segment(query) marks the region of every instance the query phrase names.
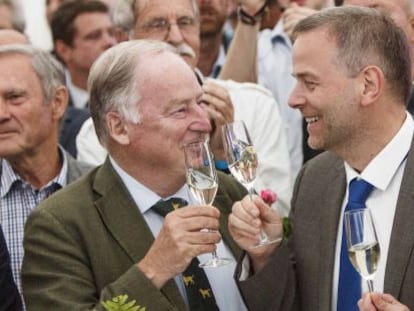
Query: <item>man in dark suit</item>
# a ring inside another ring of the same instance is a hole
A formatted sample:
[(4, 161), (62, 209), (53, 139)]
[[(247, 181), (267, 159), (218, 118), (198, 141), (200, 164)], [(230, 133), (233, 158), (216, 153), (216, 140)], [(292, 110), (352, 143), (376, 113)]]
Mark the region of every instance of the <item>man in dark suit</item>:
[(13, 277), (10, 265), (10, 259), (6, 243), (0, 226), (0, 289), (1, 287), (0, 296), (0, 310), (4, 311), (11, 310), (18, 311), (22, 309), (21, 301), (19, 293), (15, 284), (13, 280)]
[(87, 80), (90, 68), (98, 56), (116, 43), (113, 24), (109, 14), (109, 9), (103, 1), (92, 1), (75, 0), (63, 2), (49, 1), (50, 7), (56, 9), (51, 16), (50, 25), (53, 39), (55, 56), (65, 65), (66, 84), (68, 88), (70, 96), (68, 108), (63, 118), (59, 139), (60, 144), (74, 157), (77, 157), (76, 142), (76, 137), (84, 121), (89, 117), (87, 85)]
[[(92, 67), (89, 80), (91, 113), (99, 139), (106, 148), (109, 155), (104, 164), (76, 183), (47, 200), (29, 218), (25, 233), (25, 255), (23, 267), (23, 291), (28, 310), (73, 310), (102, 309), (100, 303), (121, 294), (126, 294), (148, 310), (187, 310), (191, 298), (184, 285), (193, 283), (191, 275), (184, 280), (180, 277), (196, 256), (203, 262), (216, 248), (219, 256), (237, 259), (242, 254), (230, 237), (227, 228), (227, 218), (233, 202), (242, 198), (246, 193), (244, 188), (227, 175), (219, 174), (219, 188), (213, 207), (201, 205), (192, 197), (186, 184), (183, 146), (188, 143), (205, 140), (211, 128), (208, 116), (203, 108), (201, 88), (192, 70), (170, 45), (159, 41), (138, 41), (121, 43), (105, 52)], [(233, 277), (235, 263), (222, 267), (205, 271), (212, 290), (203, 290), (202, 294), (213, 293), (218, 307), (223, 310), (246, 310)], [(176, 209), (163, 218), (152, 209), (155, 203), (173, 197), (188, 201), (190, 206)], [(221, 231), (205, 232), (205, 228)]]
[[(349, 263), (346, 246), (341, 252), (343, 232), (343, 213), (354, 203), (347, 197), (355, 194), (355, 188), (348, 185), (356, 182), (370, 187), (371, 192), (365, 202), (358, 203), (369, 209), (377, 226), (381, 256), (373, 281), (375, 291), (392, 294), (397, 310), (414, 309), (414, 260), (412, 256), (414, 245), (413, 220), (414, 154), (413, 145), (414, 121), (405, 108), (411, 87), (411, 79), (409, 49), (405, 35), (389, 18), (375, 10), (350, 6), (321, 11), (299, 22), (294, 31), (293, 70), (297, 83), (290, 97), (289, 105), (300, 110), (308, 123), (309, 143), (313, 148), (329, 150), (306, 163), (296, 181), (290, 218), (292, 231), (290, 239), (271, 246), (253, 250), (246, 249), (253, 235), (259, 230), (260, 222), (254, 223), (255, 216), (259, 214), (269, 234), (282, 237), (281, 219), (276, 212), (261, 213), (248, 199), (234, 205), (229, 222), (232, 235), (238, 244), (247, 251), (253, 267), (249, 276), (238, 277), (247, 306), (253, 310), (342, 310), (344, 303), (353, 301), (348, 310), (384, 310), (377, 295), (365, 294), (363, 299), (359, 300), (367, 288), (353, 268), (345, 275), (343, 268)], [(357, 289), (352, 299), (342, 300), (343, 294), (349, 293), (352, 289)], [(352, 286), (339, 290), (346, 284), (345, 280), (352, 281)], [(352, 275), (356, 277), (352, 280), (346, 277)]]

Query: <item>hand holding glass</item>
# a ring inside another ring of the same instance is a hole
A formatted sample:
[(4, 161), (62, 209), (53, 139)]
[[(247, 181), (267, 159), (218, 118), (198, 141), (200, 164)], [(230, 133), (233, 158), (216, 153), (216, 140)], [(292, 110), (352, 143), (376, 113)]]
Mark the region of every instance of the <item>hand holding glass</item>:
[[(236, 121), (224, 125), (222, 130), (223, 142), (225, 147), (229, 169), (233, 176), (248, 189), (251, 200), (254, 193), (253, 185), (256, 178), (256, 174), (258, 166), (258, 158), (249, 134), (243, 121)], [(266, 233), (262, 230), (260, 234), (260, 239), (257, 245), (252, 246), (255, 247), (262, 246), (281, 241), (280, 239), (272, 240), (267, 237)]]
[[(207, 142), (197, 142), (186, 145), (184, 149), (186, 168), (186, 174), (187, 184), (191, 193), (198, 202), (199, 204), (208, 205), (212, 204), (216, 195), (218, 184), (217, 176), (211, 151)], [(232, 259), (218, 257), (215, 251), (212, 254), (212, 258), (206, 262), (200, 264), (200, 267), (219, 267), (231, 263)]]
[(351, 263), (361, 276), (361, 277), (367, 281), (369, 291), (373, 293), (373, 280), (380, 258), (380, 247), (378, 242), (376, 230), (372, 218), (371, 214), (369, 209), (365, 208), (363, 209), (358, 209), (345, 212), (344, 216), (345, 218), (345, 227), (348, 253)]

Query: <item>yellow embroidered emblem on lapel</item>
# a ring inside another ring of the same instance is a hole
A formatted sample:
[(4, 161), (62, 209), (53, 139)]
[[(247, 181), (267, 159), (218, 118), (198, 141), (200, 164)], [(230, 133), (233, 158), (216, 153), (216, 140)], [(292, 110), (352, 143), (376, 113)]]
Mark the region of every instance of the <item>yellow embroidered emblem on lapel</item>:
[(191, 284), (193, 285), (195, 284), (194, 279), (194, 275), (190, 275), (192, 276), (183, 276), (183, 280), (186, 287), (187, 286)]
[(199, 289), (199, 291), (202, 296), (202, 298), (211, 298), (211, 295), (210, 290), (212, 289)]
[(172, 203), (172, 208), (175, 210), (179, 208), (180, 208), (180, 204), (178, 203)]

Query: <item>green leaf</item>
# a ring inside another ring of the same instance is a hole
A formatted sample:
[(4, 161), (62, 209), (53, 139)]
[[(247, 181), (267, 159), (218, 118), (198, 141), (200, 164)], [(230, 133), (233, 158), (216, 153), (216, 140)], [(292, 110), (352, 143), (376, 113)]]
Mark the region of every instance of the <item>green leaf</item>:
[(287, 239), (289, 239), (291, 235), (292, 231), (291, 225), (290, 223), (290, 219), (288, 217), (284, 217), (282, 220), (283, 226), (284, 237)]
[(101, 303), (105, 309), (105, 310), (110, 311), (145, 311), (145, 307), (142, 307), (138, 305), (134, 305), (136, 304), (136, 300), (133, 300), (127, 303), (128, 297), (129, 299), (128, 295), (120, 295), (115, 297), (111, 300), (103, 301)]

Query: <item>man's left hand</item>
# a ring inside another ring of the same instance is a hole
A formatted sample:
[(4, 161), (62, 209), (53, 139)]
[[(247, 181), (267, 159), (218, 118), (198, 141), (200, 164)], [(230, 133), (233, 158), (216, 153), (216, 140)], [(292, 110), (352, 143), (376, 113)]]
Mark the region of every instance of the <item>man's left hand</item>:
[(392, 296), (388, 294), (377, 293), (365, 293), (358, 303), (358, 308), (359, 306), (360, 311), (410, 311), (408, 307), (404, 305)]

